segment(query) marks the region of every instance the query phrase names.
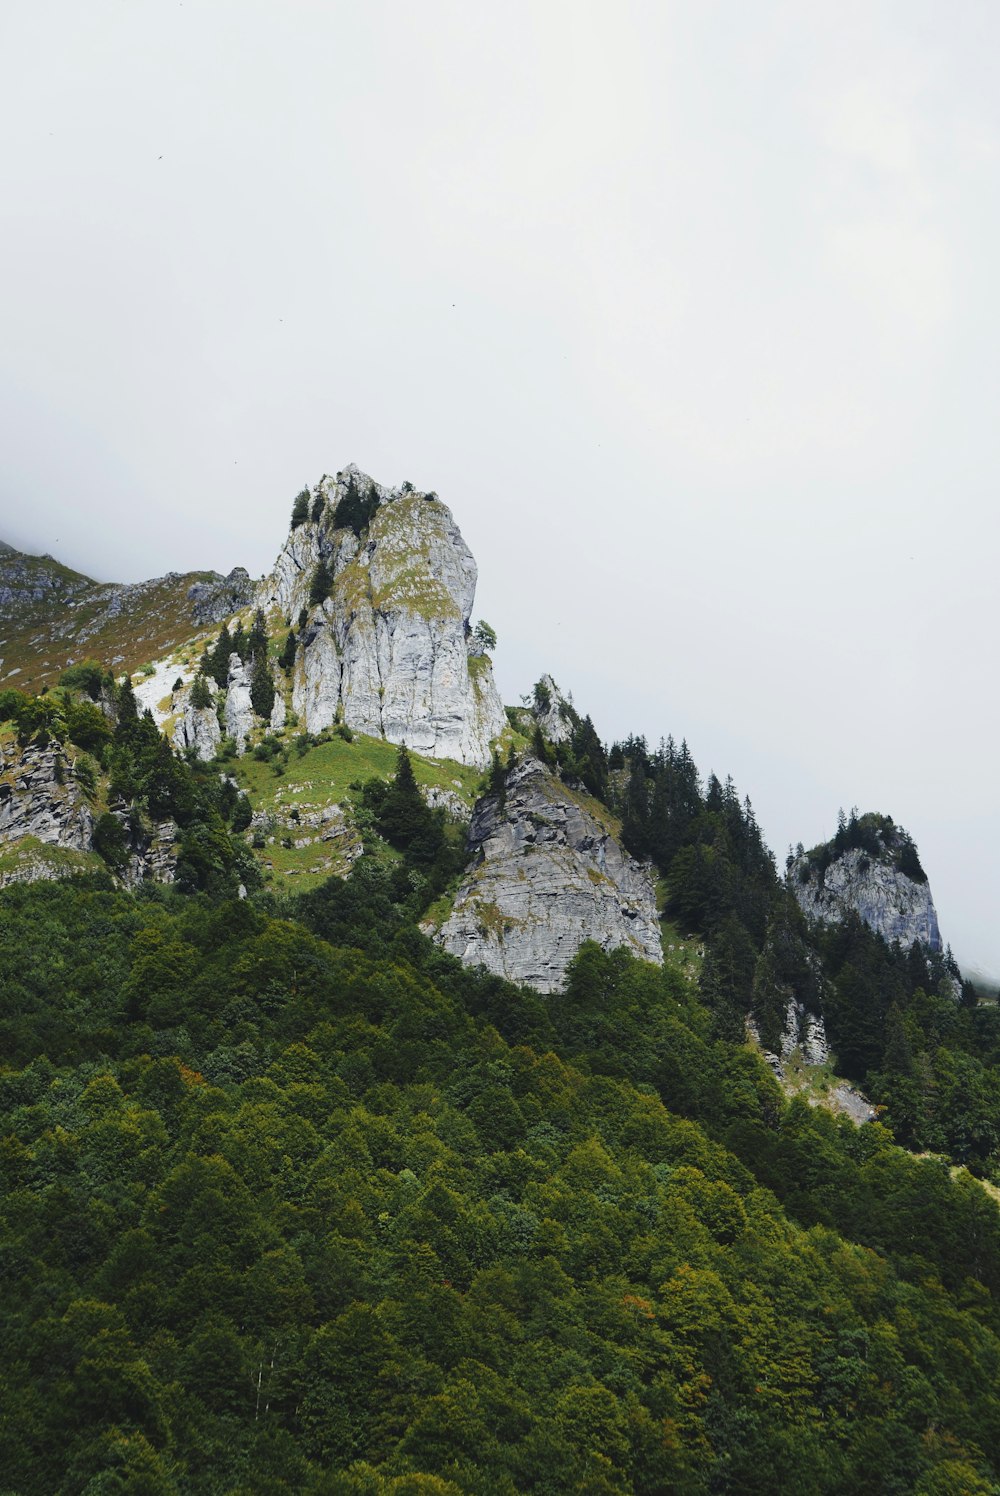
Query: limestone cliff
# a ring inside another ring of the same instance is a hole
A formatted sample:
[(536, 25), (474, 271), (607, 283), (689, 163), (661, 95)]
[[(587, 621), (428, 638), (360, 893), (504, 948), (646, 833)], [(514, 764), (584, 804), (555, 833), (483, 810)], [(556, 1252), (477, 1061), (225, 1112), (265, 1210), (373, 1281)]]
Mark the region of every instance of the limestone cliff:
[(94, 819), (85, 791), (57, 744), (20, 746), (13, 743), (0, 747), (0, 845), (8, 846), (28, 837), (42, 843), (83, 852), (91, 850)]
[(503, 796), (489, 795), (477, 802), (469, 832), (469, 850), (473, 859), (448, 917), (434, 938), (467, 965), (485, 965), (490, 971), (548, 993), (561, 989), (569, 963), (584, 941), (594, 940), (607, 949), (626, 945), (637, 957), (659, 964), (663, 961), (652, 873), (622, 850), (603, 807), (587, 795), (567, 787), (536, 759), (528, 757), (508, 773)]
[(352, 466), (335, 478), (324, 478), (308, 497), (307, 518), (296, 524), (257, 597), (264, 608), (284, 615), (296, 628), (297, 644), (290, 703), (304, 729), (317, 732), (340, 719), (353, 729), (404, 744), (422, 754), (483, 766), (489, 761), (491, 744), (506, 724), (488, 658), (470, 647), (470, 620), (477, 576), (476, 564), (447, 507), (432, 494), (382, 488)]
[(806, 915), (828, 923), (839, 922), (852, 910), (871, 928), (889, 942), (899, 941), (906, 948), (917, 940), (933, 951), (941, 951), (941, 936), (931, 890), (910, 836), (887, 817), (869, 814), (843, 824), (834, 840), (793, 857), (788, 866), (788, 884)]

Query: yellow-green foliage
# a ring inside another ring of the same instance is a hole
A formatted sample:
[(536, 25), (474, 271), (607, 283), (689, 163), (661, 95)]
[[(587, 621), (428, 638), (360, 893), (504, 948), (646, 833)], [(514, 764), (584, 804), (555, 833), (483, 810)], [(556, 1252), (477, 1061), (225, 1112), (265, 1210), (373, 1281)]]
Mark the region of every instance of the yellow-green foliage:
[[(276, 775), (273, 763), (258, 761), (248, 754), (229, 766), (247, 793), (254, 808), (273, 818), (275, 840), (255, 852), (277, 878), (293, 878), (297, 888), (311, 888), (333, 873), (345, 873), (350, 863), (344, 852), (355, 843), (352, 838), (327, 842), (318, 839), (303, 848), (281, 846), (281, 841), (320, 837), (320, 831), (290, 819), (294, 808), (302, 815), (332, 804), (343, 805), (349, 823), (358, 794), (350, 787), (371, 778), (390, 779), (395, 773), (399, 748), (385, 740), (355, 733), (350, 743), (333, 731), (301, 755), (292, 747), (280, 775)], [(481, 771), (453, 761), (428, 759), (411, 752), (410, 757), (418, 785), (454, 792), (470, 811), (481, 788)]]
[(13, 875), (20, 874), (18, 881), (32, 881), (43, 878), (62, 878), (76, 874), (107, 872), (106, 865), (97, 854), (44, 843), (34, 837), (26, 837), (0, 848), (0, 879), (8, 879)]

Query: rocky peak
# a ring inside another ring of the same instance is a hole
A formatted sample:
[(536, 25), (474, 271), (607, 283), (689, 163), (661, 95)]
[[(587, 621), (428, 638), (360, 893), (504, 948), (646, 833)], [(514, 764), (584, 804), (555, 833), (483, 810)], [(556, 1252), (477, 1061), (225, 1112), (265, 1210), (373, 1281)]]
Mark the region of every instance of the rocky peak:
[(930, 887), (911, 837), (889, 817), (871, 813), (843, 820), (834, 839), (807, 852), (801, 850), (788, 862), (787, 882), (806, 915), (830, 923), (840, 922), (850, 910), (856, 912), (867, 925), (889, 942), (899, 941), (906, 948), (917, 940), (933, 951), (941, 951), (941, 936)]
[(471, 863), (456, 896), (452, 911), (434, 938), (467, 965), (484, 965), (488, 970), (547, 993), (561, 989), (569, 963), (584, 941), (595, 941), (607, 949), (625, 945), (639, 958), (661, 964), (663, 959), (652, 872), (622, 851), (609, 812), (590, 796), (566, 786), (545, 766), (529, 755), (507, 773), (503, 793), (486, 795), (475, 807), (468, 838)]
[(404, 744), (422, 754), (485, 766), (505, 720), (486, 655), (470, 656), (467, 644), (477, 576), (476, 564), (448, 508), (432, 493), (384, 488), (351, 464), (334, 478), (324, 477), (311, 492), (301, 494), (291, 531), (271, 574), (262, 582), (257, 599), (264, 610), (281, 612), (296, 631), (297, 645), (292, 677), (292, 706), (305, 730), (319, 731), (340, 719), (354, 729)]
[(562, 692), (550, 674), (544, 674), (533, 689), (533, 714), (538, 725), (550, 742), (557, 744), (568, 741), (580, 719), (572, 703), (572, 698)]

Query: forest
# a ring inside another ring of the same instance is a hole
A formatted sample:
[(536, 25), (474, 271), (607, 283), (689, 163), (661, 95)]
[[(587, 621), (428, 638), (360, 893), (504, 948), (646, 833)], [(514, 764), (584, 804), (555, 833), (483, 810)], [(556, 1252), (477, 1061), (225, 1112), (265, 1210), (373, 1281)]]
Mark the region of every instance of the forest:
[[(117, 729), (92, 750), (124, 789), (163, 794), (191, 828), (213, 828), (217, 851), (179, 886), (122, 891), (108, 873), (0, 891), (0, 1238), (2, 1245), (0, 1488), (6, 1495), (345, 1493), (808, 1493), (995, 1493), (1000, 1491), (1000, 1212), (982, 1184), (996, 1164), (996, 1010), (947, 995), (944, 959), (891, 949), (858, 924), (811, 933), (777, 875), (748, 803), (712, 776), (704, 786), (686, 748), (631, 740), (605, 752), (587, 720), (561, 746), (539, 745), (556, 770), (599, 791), (622, 818), (626, 842), (661, 871), (667, 909), (706, 940), (700, 981), (585, 944), (562, 993), (548, 999), (457, 963), (420, 932), (417, 921), (462, 863), (455, 828), (422, 801), (403, 750), (394, 781), (367, 785), (360, 804), (369, 849), (351, 875), (297, 896), (234, 886), (243, 869), (239, 805), (219, 800), (218, 780), (160, 749), (127, 704)], [(780, 1018), (770, 995), (785, 982), (822, 1004), (844, 1068), (882, 1098), (881, 1121), (860, 1126), (787, 1096), (741, 1029), (748, 1008), (767, 1032)]]

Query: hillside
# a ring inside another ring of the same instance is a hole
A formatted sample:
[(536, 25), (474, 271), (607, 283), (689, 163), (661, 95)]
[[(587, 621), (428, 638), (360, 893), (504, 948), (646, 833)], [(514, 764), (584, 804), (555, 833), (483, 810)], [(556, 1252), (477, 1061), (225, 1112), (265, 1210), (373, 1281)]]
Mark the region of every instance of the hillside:
[(212, 571), (174, 574), (137, 584), (101, 584), (45, 556), (29, 556), (5, 546), (0, 557), (0, 685), (15, 685), (36, 692), (55, 685), (63, 670), (86, 659), (96, 659), (122, 673), (132, 673), (249, 601), (247, 574), (238, 568), (225, 579)]
[(549, 674), (504, 712), (492, 681), (493, 629), (473, 616), (477, 565), (438, 495), (384, 486), (351, 466), (297, 495), (275, 565), (263, 579), (197, 573), (117, 588), (0, 546), (0, 1127), (2, 1266), (0, 1484), (21, 1495), (310, 1493), (314, 1496), (727, 1493), (988, 1493), (1000, 1491), (1000, 1209), (1000, 1009), (981, 1002), (944, 948), (914, 840), (885, 814), (845, 817), (828, 844), (792, 855), (782, 879), (747, 797), (695, 764), (685, 742), (630, 736), (608, 745)]

